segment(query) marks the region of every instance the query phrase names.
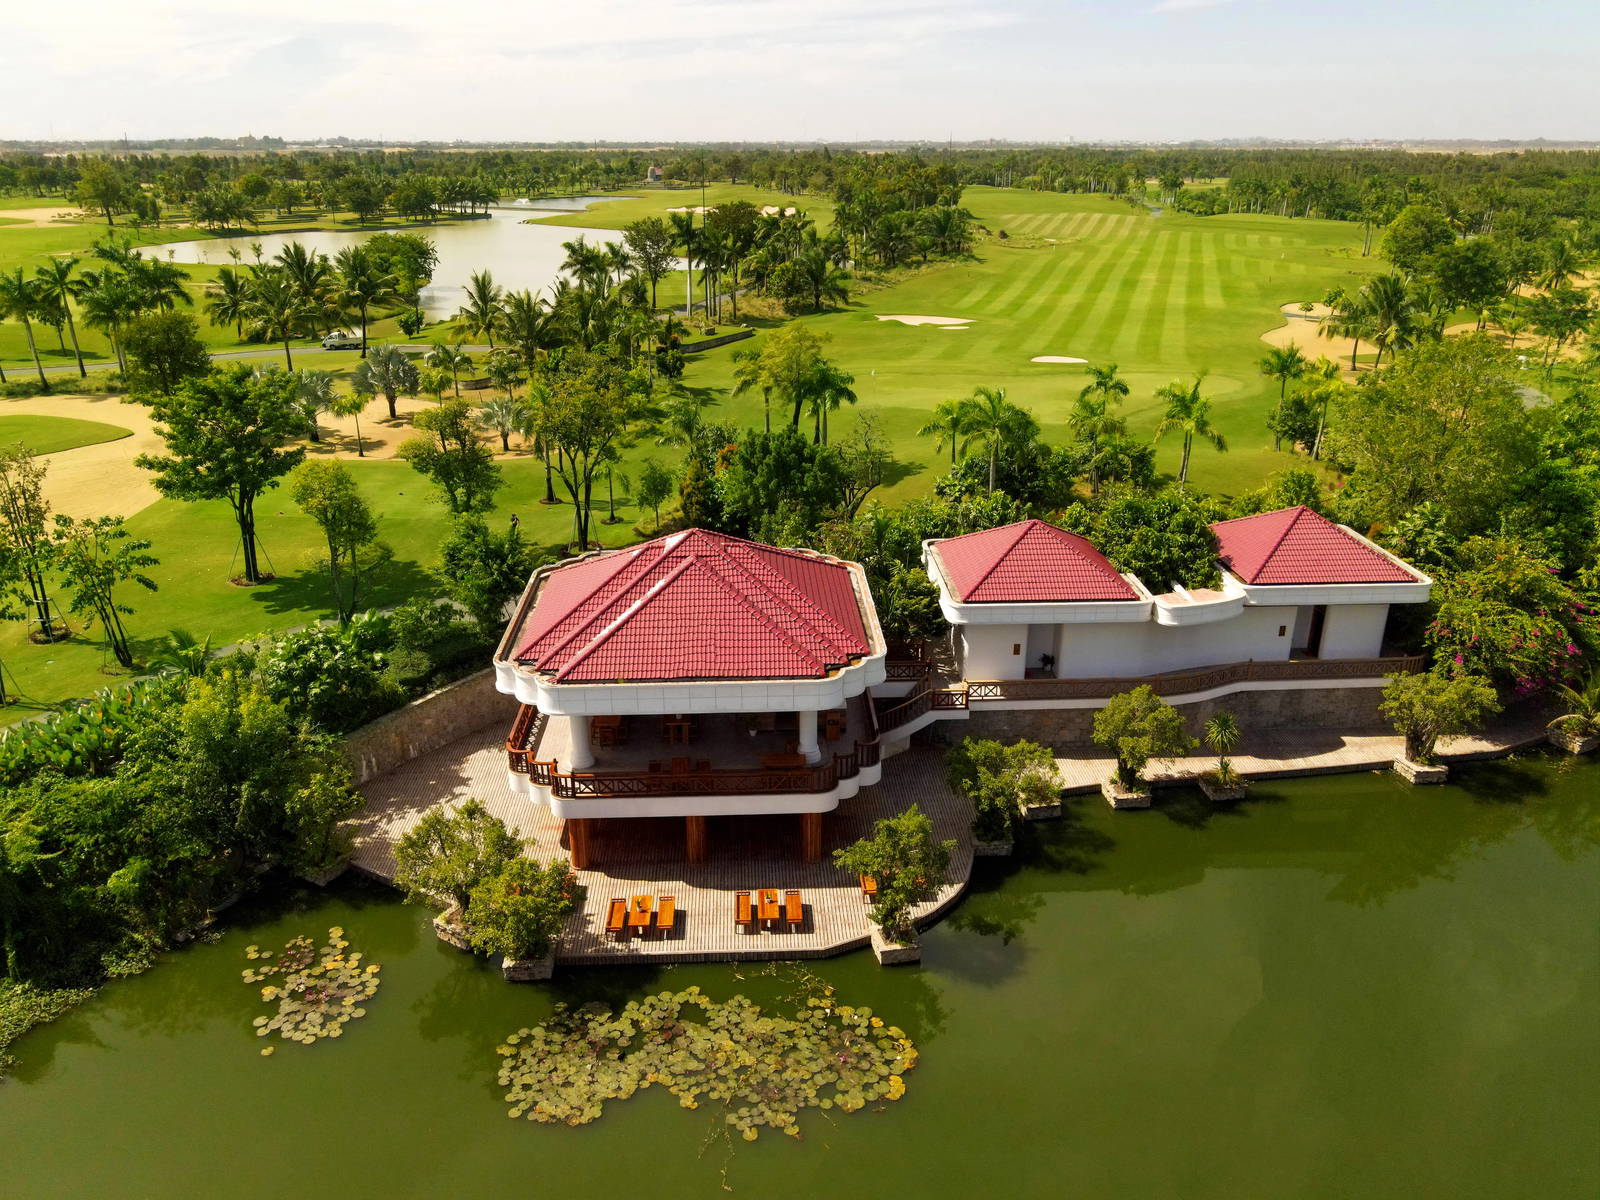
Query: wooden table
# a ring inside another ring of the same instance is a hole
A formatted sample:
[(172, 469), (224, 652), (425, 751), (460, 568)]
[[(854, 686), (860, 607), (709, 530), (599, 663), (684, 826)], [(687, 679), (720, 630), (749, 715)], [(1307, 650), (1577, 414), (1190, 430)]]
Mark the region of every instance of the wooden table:
[(779, 895), (776, 889), (769, 889), (759, 890), (759, 917), (762, 924), (776, 924), (780, 915)]
[(629, 929), (640, 930), (647, 929), (651, 925), (652, 915), (653, 897), (648, 895), (634, 895), (631, 900), (628, 917)]

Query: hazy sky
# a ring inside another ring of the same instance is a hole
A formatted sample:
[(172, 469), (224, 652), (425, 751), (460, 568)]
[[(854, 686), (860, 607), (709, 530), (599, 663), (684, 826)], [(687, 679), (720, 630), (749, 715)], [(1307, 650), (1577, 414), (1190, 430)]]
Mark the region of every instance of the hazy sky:
[(640, 140), (966, 138), (1154, 140), (1227, 137), (1600, 138), (1600, 4), (1593, 0), (1167, 0), (868, 0), (391, 0), (211, 0), (206, 4), (141, 0), (18, 0), (0, 7), (0, 138), (270, 134), (294, 139), (336, 135), (406, 139)]

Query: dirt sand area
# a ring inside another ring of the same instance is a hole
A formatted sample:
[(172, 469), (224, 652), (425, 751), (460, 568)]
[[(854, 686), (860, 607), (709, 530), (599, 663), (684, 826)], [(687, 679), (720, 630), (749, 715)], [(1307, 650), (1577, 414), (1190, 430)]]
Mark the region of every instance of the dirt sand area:
[(70, 206), (56, 205), (58, 206), (20, 209), (0, 209), (0, 219), (7, 223), (7, 227), (15, 227), (19, 224), (27, 226), (45, 226), (67, 222), (77, 222), (87, 219), (84, 213)]
[(1042, 355), (1033, 357), (1029, 360), (1034, 363), (1057, 364), (1085, 364), (1088, 360), (1083, 358), (1058, 355)]
[[(1326, 337), (1322, 335), (1322, 322), (1332, 311), (1325, 305), (1317, 303), (1309, 316), (1301, 311), (1298, 301), (1280, 306), (1285, 319), (1285, 324), (1260, 334), (1260, 341), (1277, 348), (1286, 348), (1293, 343), (1309, 358), (1327, 357), (1339, 363), (1348, 376), (1353, 341), (1345, 337)], [(1363, 341), (1357, 353), (1373, 354), (1375, 347)]]
[(875, 318), (880, 321), (898, 322), (910, 326), (920, 326), (924, 325), (959, 328), (970, 324), (971, 318), (960, 318), (932, 315), (916, 315), (902, 314), (884, 315), (880, 314)]
[(97, 421), (130, 429), (132, 437), (64, 450), (43, 457), (48, 468), (44, 492), (55, 510), (77, 517), (95, 517), (105, 515), (131, 516), (159, 498), (150, 473), (133, 465), (139, 454), (160, 452), (164, 444), (154, 430), (148, 411), (141, 405), (125, 403), (118, 396), (59, 394), (22, 399), (0, 399), (0, 414), (54, 416)]

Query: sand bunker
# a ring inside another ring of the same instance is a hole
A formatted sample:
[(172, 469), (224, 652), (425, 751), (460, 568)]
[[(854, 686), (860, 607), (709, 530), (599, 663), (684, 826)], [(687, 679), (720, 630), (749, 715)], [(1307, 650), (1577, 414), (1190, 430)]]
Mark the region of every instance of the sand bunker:
[(778, 206), (768, 205), (760, 209), (761, 216), (791, 216), (796, 215), (798, 210), (792, 206), (780, 209)]
[(960, 318), (932, 315), (917, 315), (895, 314), (893, 315), (878, 315), (877, 320), (898, 322), (910, 326), (928, 325), (946, 327), (964, 327), (970, 323), (971, 318)]
[(88, 216), (76, 208), (56, 206), (55, 207), (0, 209), (0, 218), (10, 224), (38, 227), (67, 222), (86, 220)]
[(1034, 357), (1029, 360), (1035, 363), (1066, 364), (1085, 364), (1088, 360), (1083, 358), (1057, 355), (1043, 355)]
[(712, 210), (710, 206), (680, 206), (669, 208), (665, 211), (672, 213), (693, 213), (702, 215)]

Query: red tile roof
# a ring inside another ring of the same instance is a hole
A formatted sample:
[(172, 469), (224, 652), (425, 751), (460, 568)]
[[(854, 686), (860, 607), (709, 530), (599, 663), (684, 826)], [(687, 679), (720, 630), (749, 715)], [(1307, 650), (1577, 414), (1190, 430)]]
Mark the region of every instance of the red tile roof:
[(1034, 518), (1022, 522), (938, 541), (935, 546), (947, 579), (958, 600), (970, 603), (1019, 603), (1139, 600), (1139, 596), (1105, 557), (1087, 539)]
[(1219, 542), (1219, 558), (1226, 567), (1248, 585), (1294, 585), (1417, 582), (1417, 577), (1330, 521), (1304, 506), (1294, 507), (1216, 523), (1211, 526)]
[(516, 660), (552, 674), (557, 682), (626, 682), (799, 678), (817, 678), (872, 652), (866, 626), (848, 566), (832, 558), (776, 548), (696, 529), (555, 568), (547, 575), (524, 625)]

